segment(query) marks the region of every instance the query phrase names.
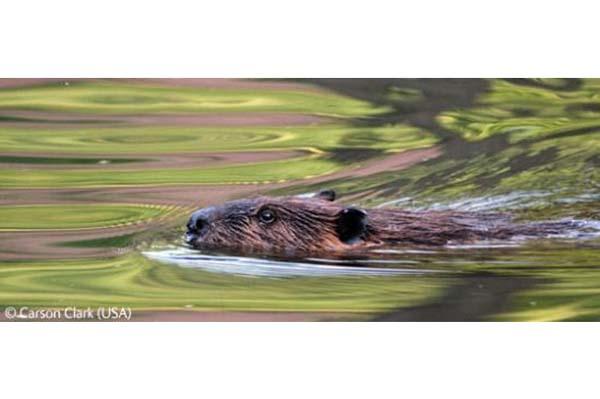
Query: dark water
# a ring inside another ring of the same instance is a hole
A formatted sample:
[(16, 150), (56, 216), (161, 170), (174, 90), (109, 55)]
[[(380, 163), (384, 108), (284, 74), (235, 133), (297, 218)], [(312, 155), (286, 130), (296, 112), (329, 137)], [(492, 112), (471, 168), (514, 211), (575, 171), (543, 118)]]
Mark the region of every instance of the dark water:
[[(0, 80), (0, 307), (129, 306), (137, 319), (251, 320), (600, 320), (600, 80), (556, 79), (469, 80), (331, 79), (294, 81), (46, 81), (18, 87)], [(180, 242), (186, 217), (196, 207), (257, 194), (282, 195), (312, 192), (324, 187), (336, 189), (342, 202), (363, 206), (512, 212), (521, 221), (575, 219), (587, 222), (586, 228), (540, 239), (487, 242), (431, 249), (399, 248), (380, 250), (352, 260), (316, 259), (294, 260), (222, 256), (184, 249)]]

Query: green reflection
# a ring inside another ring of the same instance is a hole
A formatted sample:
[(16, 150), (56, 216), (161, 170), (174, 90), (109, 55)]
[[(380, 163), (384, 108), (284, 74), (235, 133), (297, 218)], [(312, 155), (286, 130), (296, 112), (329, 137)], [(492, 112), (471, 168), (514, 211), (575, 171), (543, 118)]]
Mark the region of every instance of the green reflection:
[(18, 170), (10, 169), (0, 170), (0, 187), (7, 188), (100, 187), (151, 185), (196, 184), (234, 184), (280, 182), (295, 179), (304, 179), (330, 173), (339, 169), (341, 165), (329, 159), (314, 155), (307, 157), (297, 158), (290, 160), (236, 165), (232, 166), (185, 169), (177, 169), (95, 170)]
[[(41, 129), (36, 129), (35, 135), (30, 135), (31, 129), (11, 127), (0, 127), (0, 144), (3, 152), (37, 152), (129, 154), (147, 153), (239, 151), (314, 148), (324, 150), (346, 148), (365, 148), (387, 150), (400, 150), (430, 146), (436, 142), (434, 137), (421, 129), (403, 125), (394, 125), (378, 127), (354, 127), (347, 125), (316, 125), (312, 126), (280, 127), (133, 127), (111, 128)], [(356, 142), (355, 137), (364, 137), (360, 142)]]
[(121, 164), (148, 161), (145, 159), (117, 158), (111, 158), (107, 159), (101, 158), (85, 158), (63, 157), (43, 157), (21, 156), (0, 156), (0, 163), (19, 164), (51, 165), (91, 165), (114, 164)]
[(76, 248), (93, 248), (116, 247), (127, 247), (133, 244), (136, 234), (127, 234), (123, 235), (101, 238), (84, 240), (71, 241), (65, 242), (60, 243), (60, 246)]
[(259, 157), (255, 163), (219, 167), (152, 169), (102, 169), (99, 164), (99, 170), (85, 169), (5, 169), (0, 171), (0, 187), (8, 188), (47, 187), (93, 187), (180, 184), (228, 184), (278, 182), (296, 179), (304, 179), (333, 172), (345, 164), (353, 163), (353, 159), (336, 158), (322, 152), (350, 149), (381, 151), (400, 151), (430, 146), (435, 143), (434, 137), (420, 129), (399, 125), (365, 128), (335, 125), (283, 128), (120, 128), (53, 130), (40, 130), (33, 136), (25, 134), (26, 129), (5, 128), (0, 130), (0, 143), (6, 151), (46, 151), (104, 153), (115, 153), (190, 152), (270, 150), (291, 150), (308, 149), (319, 154), (283, 161), (261, 162)]
[(273, 278), (252, 278), (218, 274), (154, 263), (139, 255), (131, 255), (103, 260), (77, 260), (26, 262), (5, 262), (0, 269), (0, 305), (42, 307), (115, 305), (130, 306), (136, 309), (174, 309), (191, 307), (195, 310), (224, 311), (282, 311), (367, 313), (377, 313), (400, 306), (423, 302), (439, 294), (440, 281), (432, 277), (383, 277)]
[[(364, 178), (333, 181), (329, 184), (341, 191), (363, 199), (363, 204), (374, 205), (409, 196), (413, 205), (449, 202), (483, 196), (503, 195), (518, 192), (545, 192), (550, 194), (547, 202), (597, 192), (600, 187), (600, 117), (591, 104), (600, 104), (600, 80), (588, 79), (581, 82), (576, 90), (556, 90), (529, 84), (518, 84), (500, 80), (491, 81), (491, 90), (479, 99), (475, 107), (470, 109), (459, 109), (439, 115), (437, 119), (441, 126), (456, 135), (444, 144), (442, 156), (404, 170), (386, 172)], [(585, 104), (586, 114), (573, 111), (573, 106)]]
[(173, 207), (153, 205), (111, 204), (96, 204), (92, 206), (79, 204), (59, 205), (6, 205), (0, 207), (0, 231), (33, 230), (64, 230), (120, 226), (132, 224), (142, 221), (148, 221), (173, 211)]
[(145, 84), (131, 84), (119, 82), (79, 82), (68, 85), (58, 84), (25, 88), (0, 90), (0, 109), (4, 108), (8, 109), (120, 114), (127, 113), (182, 113), (205, 112), (289, 112), (342, 117), (372, 115), (386, 111), (385, 107), (377, 107), (369, 103), (317, 89), (299, 90), (286, 89), (274, 90), (253, 88), (247, 89), (164, 87)]

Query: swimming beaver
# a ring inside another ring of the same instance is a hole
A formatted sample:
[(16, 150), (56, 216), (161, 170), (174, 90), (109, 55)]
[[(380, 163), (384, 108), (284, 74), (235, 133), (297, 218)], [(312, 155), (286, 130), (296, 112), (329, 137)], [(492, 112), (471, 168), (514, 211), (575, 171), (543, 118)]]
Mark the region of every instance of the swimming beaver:
[(412, 211), (397, 209), (363, 209), (352, 206), (345, 206), (334, 202), (336, 196), (333, 190), (324, 190), (313, 196), (263, 197), (233, 201), (218, 206), (201, 209), (193, 213), (187, 224), (186, 243), (196, 248), (238, 253), (282, 254), (287, 255), (346, 254), (372, 248), (405, 245), (439, 246), (454, 243), (466, 243), (488, 239), (505, 239), (515, 236), (540, 236), (560, 233), (573, 227), (573, 221), (541, 222), (520, 224), (511, 222), (510, 215), (499, 213), (489, 213), (446, 211)]

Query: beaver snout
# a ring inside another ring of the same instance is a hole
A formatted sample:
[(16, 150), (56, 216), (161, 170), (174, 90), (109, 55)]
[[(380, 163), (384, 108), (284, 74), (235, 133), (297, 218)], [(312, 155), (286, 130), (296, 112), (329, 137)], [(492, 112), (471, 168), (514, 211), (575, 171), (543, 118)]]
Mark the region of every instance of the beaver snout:
[(206, 233), (210, 225), (214, 212), (214, 208), (205, 208), (197, 211), (192, 214), (186, 226), (187, 227), (187, 231), (184, 238), (187, 244), (191, 244)]

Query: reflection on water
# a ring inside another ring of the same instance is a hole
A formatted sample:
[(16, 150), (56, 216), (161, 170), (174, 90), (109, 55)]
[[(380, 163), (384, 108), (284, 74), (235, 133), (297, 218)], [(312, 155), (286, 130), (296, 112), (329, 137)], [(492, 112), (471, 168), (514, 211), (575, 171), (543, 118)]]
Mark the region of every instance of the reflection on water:
[[(132, 306), (137, 311), (247, 312), (296, 312), (305, 312), (307, 319), (390, 320), (600, 320), (600, 80), (528, 79), (502, 80), (376, 79), (319, 79), (300, 81), (239, 81), (209, 80), (132, 80), (20, 82), (0, 81), (0, 306), (42, 307), (100, 305)], [(183, 224), (192, 208), (257, 194), (283, 195), (313, 192), (325, 187), (336, 189), (343, 202), (365, 206), (512, 212), (519, 221), (578, 220), (577, 227), (561, 236), (541, 239), (488, 242), (442, 248), (396, 248), (376, 250), (357, 259), (314, 259), (294, 260), (236, 257), (202, 253), (179, 247)]]

